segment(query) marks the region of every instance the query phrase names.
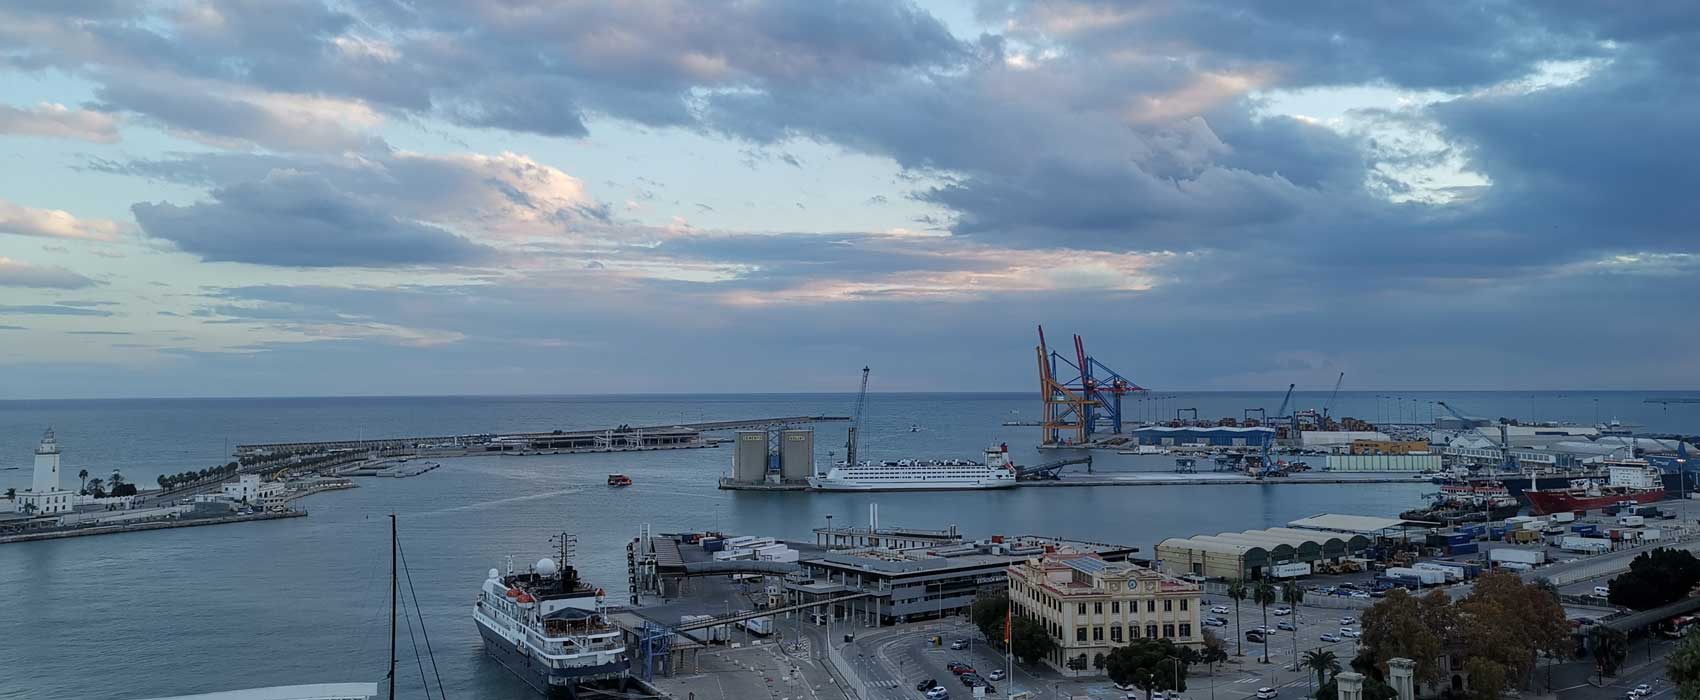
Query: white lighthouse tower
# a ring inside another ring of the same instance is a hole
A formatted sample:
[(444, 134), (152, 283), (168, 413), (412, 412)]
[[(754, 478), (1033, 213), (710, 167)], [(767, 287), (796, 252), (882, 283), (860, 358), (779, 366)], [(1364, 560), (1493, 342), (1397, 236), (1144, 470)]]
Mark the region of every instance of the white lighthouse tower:
[(17, 495), (16, 502), (17, 510), (21, 512), (32, 512), (37, 515), (46, 515), (72, 512), (74, 503), (73, 494), (60, 488), (60, 452), (53, 431), (48, 428), (35, 451), (32, 489)]

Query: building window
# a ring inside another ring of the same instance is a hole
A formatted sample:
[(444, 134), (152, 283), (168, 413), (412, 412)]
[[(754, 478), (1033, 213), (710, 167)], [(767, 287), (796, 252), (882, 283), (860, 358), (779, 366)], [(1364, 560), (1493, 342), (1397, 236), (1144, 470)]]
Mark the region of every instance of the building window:
[(1166, 613), (1172, 611), (1172, 600), (1165, 599), (1163, 602), (1163, 608)]
[(1155, 599), (1147, 599), (1147, 612), (1155, 612)]
[(1114, 626), (1110, 628), (1110, 633), (1111, 641), (1118, 644), (1123, 642), (1123, 628), (1120, 626)]
[(1094, 627), (1092, 631), (1092, 637), (1094, 642), (1100, 642), (1104, 640), (1104, 628), (1100, 626), (1098, 627)]
[(1189, 601), (1186, 599), (1182, 599), (1180, 602), (1180, 611), (1187, 611), (1188, 609)]
[(1191, 637), (1191, 625), (1188, 623), (1181, 623), (1179, 626), (1180, 637), (1183, 639), (1187, 639)]
[(1077, 627), (1076, 642), (1087, 642), (1087, 631), (1085, 627)]
[(1158, 635), (1158, 628), (1156, 624), (1146, 625), (1146, 638), (1156, 638)]
[(1174, 624), (1164, 624), (1163, 627), (1163, 636), (1166, 638), (1170, 638), (1174, 637)]
[(1078, 614), (1083, 616), (1087, 614), (1086, 603), (1078, 603)]
[(1111, 612), (1114, 614), (1120, 612), (1119, 607), (1119, 601), (1112, 601), (1111, 608)]
[(1103, 607), (1101, 602), (1094, 602), (1094, 614), (1099, 614), (1100, 616), (1103, 612)]

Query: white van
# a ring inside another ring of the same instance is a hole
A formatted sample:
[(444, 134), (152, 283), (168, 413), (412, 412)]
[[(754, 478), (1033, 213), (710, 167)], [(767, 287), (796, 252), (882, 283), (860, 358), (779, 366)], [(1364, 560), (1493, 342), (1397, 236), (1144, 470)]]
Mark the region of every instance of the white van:
[(1601, 598), (1609, 598), (1610, 590), (1608, 586), (1595, 586), (1593, 589), (1593, 596)]

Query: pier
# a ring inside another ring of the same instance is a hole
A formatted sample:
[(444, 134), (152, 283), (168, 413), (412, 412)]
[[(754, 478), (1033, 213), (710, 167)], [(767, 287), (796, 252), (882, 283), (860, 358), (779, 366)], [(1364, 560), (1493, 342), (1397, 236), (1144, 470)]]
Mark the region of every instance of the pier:
[(379, 438), (367, 439), (246, 444), (238, 446), (235, 453), (238, 458), (276, 458), (298, 455), (338, 452), (375, 452), (408, 451), (427, 452), (441, 456), (484, 453), (539, 454), (565, 454), (587, 452), (633, 451), (714, 447), (718, 441), (705, 437), (706, 433), (849, 421), (849, 417), (816, 415), (760, 418), (650, 426), (621, 426), (595, 429)]
[(246, 515), (235, 515), (219, 517), (189, 518), (178, 518), (132, 523), (74, 528), (57, 529), (0, 536), (0, 544), (35, 541), (142, 531), (280, 519), (306, 516), (308, 512), (301, 510), (286, 510), (281, 512), (261, 511)]

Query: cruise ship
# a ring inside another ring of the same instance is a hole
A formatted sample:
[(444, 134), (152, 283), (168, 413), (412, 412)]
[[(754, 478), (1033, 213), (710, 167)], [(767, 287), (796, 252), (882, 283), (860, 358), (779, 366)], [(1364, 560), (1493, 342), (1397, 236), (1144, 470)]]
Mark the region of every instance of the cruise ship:
[(866, 461), (853, 465), (838, 463), (825, 474), (809, 478), (811, 488), (826, 491), (905, 491), (990, 489), (1014, 487), (1017, 483), (1016, 470), (1008, 459), (1007, 444), (986, 449), (984, 463), (965, 460), (907, 460), (872, 462)]
[(484, 642), (485, 652), (546, 697), (577, 700), (582, 685), (626, 690), (630, 663), (623, 631), (609, 623), (604, 610), (604, 592), (582, 582), (574, 568), (545, 557), (523, 573), (513, 573), (511, 563), (506, 576), (491, 568), (475, 604), (474, 619)]

